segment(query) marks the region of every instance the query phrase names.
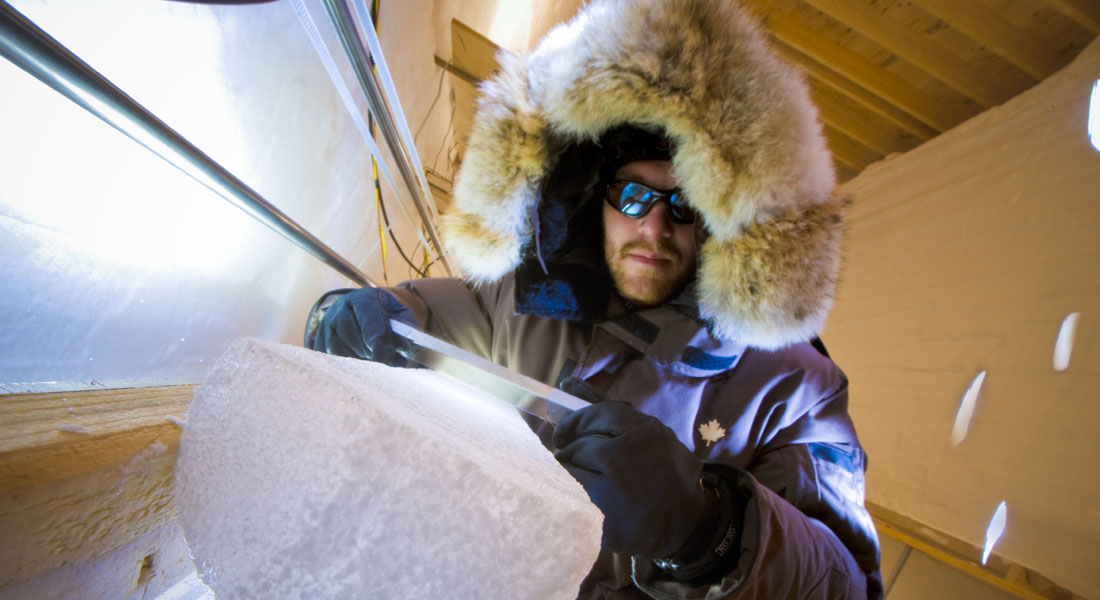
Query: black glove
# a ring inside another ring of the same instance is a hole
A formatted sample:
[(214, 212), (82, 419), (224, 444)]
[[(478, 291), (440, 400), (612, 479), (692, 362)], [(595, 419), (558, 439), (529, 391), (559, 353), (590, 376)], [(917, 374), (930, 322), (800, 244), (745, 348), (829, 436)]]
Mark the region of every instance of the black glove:
[(661, 558), (674, 556), (691, 538), (702, 515), (707, 499), (700, 481), (702, 464), (679, 440), (671, 430), (655, 418), (640, 412), (625, 402), (604, 401), (601, 394), (585, 382), (570, 378), (562, 381), (561, 389), (594, 404), (567, 415), (557, 425), (552, 440), (556, 447), (555, 458), (582, 484), (592, 501), (604, 514), (602, 546), (606, 549), (635, 556)]
[(411, 309), (402, 304), (391, 294), (381, 288), (360, 288), (338, 298), (324, 313), (310, 347), (330, 354), (365, 359), (393, 366), (405, 366), (408, 361), (396, 351), (402, 339), (392, 331), (389, 322), (391, 318), (416, 327), (416, 323)]

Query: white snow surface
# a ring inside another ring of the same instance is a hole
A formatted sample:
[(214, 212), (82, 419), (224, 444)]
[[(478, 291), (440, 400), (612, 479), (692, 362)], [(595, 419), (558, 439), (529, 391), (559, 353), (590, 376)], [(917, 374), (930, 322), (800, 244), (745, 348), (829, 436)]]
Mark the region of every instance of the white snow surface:
[(176, 479), (178, 511), (199, 574), (220, 600), (239, 598), (540, 598), (572, 599), (599, 552), (603, 516), (511, 406), (426, 370), (396, 368), (248, 338), (233, 343), (195, 394), (181, 438)]

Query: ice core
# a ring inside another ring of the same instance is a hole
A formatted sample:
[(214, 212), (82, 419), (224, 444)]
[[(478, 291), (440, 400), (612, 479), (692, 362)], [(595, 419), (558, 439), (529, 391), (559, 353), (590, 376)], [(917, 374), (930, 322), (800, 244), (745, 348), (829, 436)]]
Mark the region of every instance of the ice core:
[(181, 439), (176, 480), (180, 519), (199, 573), (220, 600), (236, 598), (573, 598), (599, 551), (602, 517), (580, 486), (562, 469), (512, 407), (426, 370), (395, 368), (253, 339), (235, 341), (196, 392)]

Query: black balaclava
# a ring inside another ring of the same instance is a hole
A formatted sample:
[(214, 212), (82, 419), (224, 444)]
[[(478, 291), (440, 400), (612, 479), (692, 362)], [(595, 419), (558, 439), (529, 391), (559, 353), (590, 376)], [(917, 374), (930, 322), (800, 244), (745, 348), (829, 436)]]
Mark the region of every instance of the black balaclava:
[(602, 214), (603, 196), (616, 171), (627, 163), (645, 160), (671, 160), (672, 146), (664, 135), (630, 126), (624, 126), (608, 131), (596, 142), (557, 141), (549, 145), (554, 167), (540, 185), (540, 197), (533, 214), (534, 242), (525, 251), (523, 261), (516, 271), (516, 312), (589, 323), (602, 319), (612, 292), (612, 284), (603, 259)]

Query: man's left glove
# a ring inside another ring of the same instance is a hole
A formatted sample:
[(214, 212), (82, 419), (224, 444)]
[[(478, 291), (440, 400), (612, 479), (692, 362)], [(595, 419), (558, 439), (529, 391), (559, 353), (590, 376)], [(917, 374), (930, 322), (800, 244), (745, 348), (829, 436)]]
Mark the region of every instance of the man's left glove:
[(391, 318), (416, 327), (416, 322), (411, 309), (402, 304), (391, 294), (384, 289), (367, 287), (355, 290), (341, 296), (325, 310), (313, 338), (308, 342), (312, 349), (340, 356), (359, 358), (394, 366), (405, 366), (408, 361), (396, 351), (402, 339), (392, 331), (389, 322)]
[(598, 392), (582, 381), (567, 378), (561, 385), (563, 390), (595, 403), (563, 418), (556, 427), (552, 440), (556, 447), (555, 458), (582, 484), (592, 501), (604, 514), (602, 547), (612, 551), (649, 558), (672, 557), (688, 542), (700, 520), (706, 500), (700, 481), (702, 463), (679, 440), (671, 430), (655, 418), (640, 412), (625, 402), (603, 401)]

